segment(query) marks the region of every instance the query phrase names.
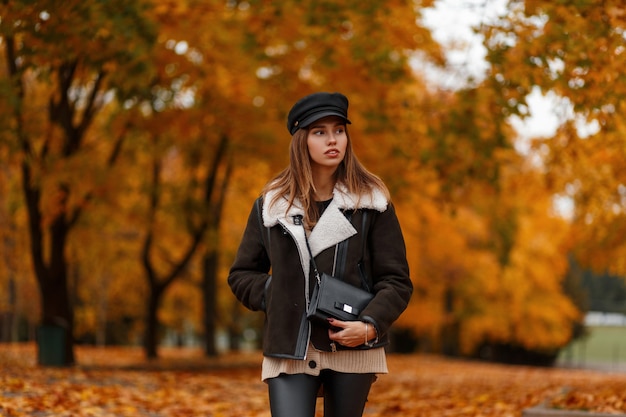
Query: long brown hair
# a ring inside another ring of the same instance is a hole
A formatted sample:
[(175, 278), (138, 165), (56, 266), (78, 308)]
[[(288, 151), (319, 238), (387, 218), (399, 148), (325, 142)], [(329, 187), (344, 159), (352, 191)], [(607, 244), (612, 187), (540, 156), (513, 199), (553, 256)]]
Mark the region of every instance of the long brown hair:
[[(288, 198), (288, 211), (292, 206), (295, 199), (299, 200), (303, 207), (305, 214), (305, 225), (311, 229), (319, 218), (319, 210), (314, 198), (315, 192), (310, 156), (307, 143), (308, 128), (298, 129), (293, 135), (290, 145), (290, 164), (272, 179), (265, 187), (263, 191), (264, 196), (268, 191), (278, 191), (269, 205), (273, 204), (280, 198)], [(349, 192), (358, 196), (359, 201), (362, 195), (371, 193), (373, 189), (379, 189), (389, 199), (390, 195), (386, 186), (380, 178), (366, 169), (360, 162), (354, 152), (350, 136), (346, 126), (347, 144), (344, 158), (335, 171), (335, 182), (343, 184)]]

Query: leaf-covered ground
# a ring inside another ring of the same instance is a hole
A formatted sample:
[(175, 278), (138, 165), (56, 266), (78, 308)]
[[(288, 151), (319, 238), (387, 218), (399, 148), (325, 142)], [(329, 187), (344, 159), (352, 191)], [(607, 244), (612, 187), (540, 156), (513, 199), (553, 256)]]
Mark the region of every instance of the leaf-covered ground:
[[(96, 348), (78, 347), (77, 354), (78, 366), (67, 368), (44, 368), (35, 366), (36, 352), (32, 344), (22, 345), (0, 345), (0, 416), (120, 416), (173, 417), (196, 416), (269, 417), (266, 388), (259, 378), (261, 356), (257, 353), (228, 354), (216, 359), (203, 358), (199, 350), (162, 349), (160, 360), (145, 362), (139, 348)], [(553, 406), (612, 413), (626, 413), (626, 374), (611, 374), (596, 371), (507, 366), (447, 359), (423, 355), (389, 355), (390, 374), (380, 377), (373, 387), (365, 413), (368, 417), (381, 416), (521, 416), (523, 409), (542, 403), (549, 403)], [(322, 416), (320, 403), (318, 415)]]

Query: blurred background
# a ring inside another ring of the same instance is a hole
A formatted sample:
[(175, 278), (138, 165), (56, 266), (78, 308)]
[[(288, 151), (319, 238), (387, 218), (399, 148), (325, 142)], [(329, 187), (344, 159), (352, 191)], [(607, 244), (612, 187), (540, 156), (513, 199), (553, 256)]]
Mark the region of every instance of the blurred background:
[(289, 136), (284, 123), (294, 100), (315, 91), (340, 91), (350, 98), (351, 134), (359, 159), (389, 185), (404, 231), (415, 292), (410, 305), (395, 326), (390, 351), (431, 353), (501, 362), (545, 365), (621, 367), (626, 364), (626, 274), (626, 200), (625, 49), (626, 7), (619, 1), (477, 0), (353, 1), (177, 0), (16, 0), (0, 2), (0, 342), (37, 342), (39, 364), (72, 364), (75, 345), (142, 345), (146, 358), (157, 358), (160, 346), (201, 347), (207, 356), (259, 346), (263, 315), (243, 310), (231, 294), (225, 280), (253, 202), (267, 180), (287, 164)]

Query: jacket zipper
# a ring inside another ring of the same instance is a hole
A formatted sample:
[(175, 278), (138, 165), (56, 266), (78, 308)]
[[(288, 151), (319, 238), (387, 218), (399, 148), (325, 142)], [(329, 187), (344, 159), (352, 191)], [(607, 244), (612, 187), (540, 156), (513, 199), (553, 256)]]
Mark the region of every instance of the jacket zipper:
[[(306, 276), (303, 271), (305, 282), (305, 309), (304, 313), (305, 318), (309, 307), (310, 302), (309, 287), (309, 276)], [(281, 222), (279, 222), (284, 232), (288, 234), (292, 239), (298, 250), (298, 256), (300, 257), (300, 261), (301, 265), (303, 264), (302, 259), (301, 251), (297, 240), (292, 232)], [(307, 322), (307, 329), (306, 344), (304, 345), (304, 349), (303, 360), (307, 359), (308, 346), (310, 342), (311, 330), (311, 325)], [(302, 215), (297, 215), (292, 217), (294, 221), (294, 224), (301, 224), (302, 220)], [(298, 338), (300, 338), (300, 330), (298, 333)], [(298, 343), (296, 343), (296, 350), (298, 347)], [(296, 351), (296, 356), (300, 353)]]

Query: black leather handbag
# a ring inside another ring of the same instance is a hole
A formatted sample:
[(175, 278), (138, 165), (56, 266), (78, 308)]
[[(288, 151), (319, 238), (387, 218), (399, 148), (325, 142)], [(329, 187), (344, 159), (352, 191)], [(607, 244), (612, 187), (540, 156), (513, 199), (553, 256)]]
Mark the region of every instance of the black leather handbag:
[(318, 281), (313, 291), (307, 313), (308, 320), (326, 322), (328, 318), (332, 317), (344, 321), (353, 321), (357, 320), (359, 315), (368, 304), (373, 297), (371, 293), (360, 288), (356, 287), (326, 273), (321, 273), (321, 277), (315, 269), (316, 278)]
[[(327, 324), (327, 319), (332, 317), (344, 321), (354, 321), (358, 320), (359, 315), (372, 299), (374, 295), (365, 289), (350, 284), (343, 281), (338, 277), (334, 277), (325, 273), (320, 274), (315, 263), (305, 231), (305, 236), (307, 248), (310, 254), (311, 264), (317, 282), (312, 293), (307, 311), (307, 318), (312, 321), (323, 322)], [(363, 219), (363, 224), (365, 224), (365, 215)], [(344, 254), (346, 250), (344, 246), (343, 250)], [(341, 243), (347, 244), (347, 241)]]

